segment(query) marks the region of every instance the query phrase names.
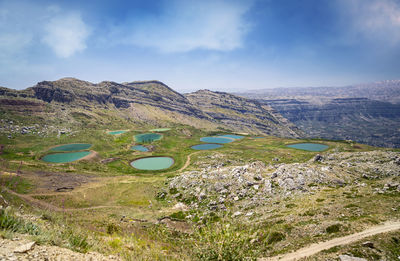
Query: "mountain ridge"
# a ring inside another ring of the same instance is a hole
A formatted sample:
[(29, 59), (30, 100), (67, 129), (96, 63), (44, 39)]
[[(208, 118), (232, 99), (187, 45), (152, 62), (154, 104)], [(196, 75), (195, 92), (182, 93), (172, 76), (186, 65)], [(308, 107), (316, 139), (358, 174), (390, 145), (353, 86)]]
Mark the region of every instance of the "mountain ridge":
[[(81, 113), (90, 114), (87, 112), (97, 109), (105, 109), (116, 112), (121, 117), (128, 118), (133, 121), (144, 122), (155, 125), (163, 125), (171, 123), (178, 123), (187, 124), (197, 127), (201, 126), (210, 129), (228, 129), (234, 131), (290, 137), (298, 137), (303, 134), (292, 124), (270, 107), (252, 99), (243, 98), (228, 93), (205, 91), (196, 92), (191, 94), (180, 94), (162, 82), (156, 81), (138, 81), (122, 83), (118, 83), (111, 81), (103, 81), (95, 84), (90, 82), (68, 77), (53, 81), (42, 81), (33, 86), (23, 90), (15, 90), (4, 88), (0, 89), (0, 107), (11, 109), (10, 102), (6, 102), (5, 98), (27, 99), (44, 102), (50, 106), (56, 111), (68, 107), (73, 110), (85, 110)], [(203, 105), (213, 96), (214, 103), (212, 108)], [(214, 110), (226, 110), (222, 113)], [(243, 113), (248, 114), (245, 118)]]

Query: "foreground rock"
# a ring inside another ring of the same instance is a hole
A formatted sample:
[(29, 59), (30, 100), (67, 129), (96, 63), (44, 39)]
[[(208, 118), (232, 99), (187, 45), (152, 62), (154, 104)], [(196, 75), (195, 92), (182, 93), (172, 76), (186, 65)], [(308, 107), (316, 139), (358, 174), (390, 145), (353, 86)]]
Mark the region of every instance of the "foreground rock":
[(23, 239), (16, 238), (12, 240), (6, 239), (0, 239), (0, 260), (40, 260), (57, 261), (61, 260), (76, 261), (81, 261), (96, 260), (102, 261), (117, 260), (121, 260), (120, 258), (113, 256), (105, 256), (101, 254), (93, 252), (85, 253), (87, 254), (74, 252), (68, 249), (63, 248), (55, 246), (48, 246), (36, 245), (35, 242), (30, 241)]

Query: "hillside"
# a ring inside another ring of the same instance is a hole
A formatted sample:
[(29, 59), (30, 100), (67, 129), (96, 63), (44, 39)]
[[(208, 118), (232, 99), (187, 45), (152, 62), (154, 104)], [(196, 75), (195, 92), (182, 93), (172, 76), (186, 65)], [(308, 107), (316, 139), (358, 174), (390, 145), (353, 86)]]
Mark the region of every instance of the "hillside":
[(400, 81), (385, 81), (383, 82), (343, 87), (288, 88), (263, 90), (240, 94), (247, 97), (258, 97), (258, 101), (263, 104), (269, 105), (293, 123), (310, 137), (341, 140), (353, 140), (370, 145), (388, 147), (400, 147)]
[[(215, 99), (213, 108), (200, 105), (207, 102), (208, 97), (197, 93), (185, 96), (176, 92), (163, 83), (156, 81), (121, 83), (105, 81), (96, 84), (72, 78), (64, 78), (56, 81), (43, 81), (32, 87), (19, 91), (4, 88), (0, 88), (0, 109), (4, 112), (18, 113), (21, 118), (27, 110), (49, 123), (53, 123), (60, 120), (69, 122), (69, 126), (73, 125), (82, 126), (80, 125), (90, 126), (103, 123), (110, 117), (115, 117), (141, 125), (145, 124), (159, 126), (174, 124), (187, 124), (195, 127), (209, 129), (227, 129), (239, 132), (244, 132), (292, 137), (297, 137), (302, 134), (298, 129), (287, 121), (278, 113), (266, 105), (262, 105), (255, 101), (230, 95), (232, 104), (225, 102), (226, 94), (209, 92)], [(226, 111), (222, 114), (218, 110), (222, 108)], [(244, 121), (250, 114), (252, 119)]]

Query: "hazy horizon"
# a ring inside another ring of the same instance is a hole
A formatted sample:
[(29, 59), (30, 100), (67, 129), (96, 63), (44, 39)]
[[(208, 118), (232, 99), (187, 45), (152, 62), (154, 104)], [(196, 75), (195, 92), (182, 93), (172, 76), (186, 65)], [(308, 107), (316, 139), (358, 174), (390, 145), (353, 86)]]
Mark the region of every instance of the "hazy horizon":
[(96, 83), (105, 80), (119, 82), (146, 80), (160, 80), (178, 92), (188, 92), (203, 89), (234, 92), (261, 89), (299, 87), (340, 86), (400, 79), (400, 2), (395, 0), (336, 0), (272, 1), (250, 0), (245, 1), (209, 0), (200, 1), (164, 0), (150, 2), (142, 1), (103, 1), (89, 2), (57, 0), (20, 1), (0, 0), (0, 86), (16, 89), (24, 89), (44, 80), (55, 80), (65, 77), (72, 77)]

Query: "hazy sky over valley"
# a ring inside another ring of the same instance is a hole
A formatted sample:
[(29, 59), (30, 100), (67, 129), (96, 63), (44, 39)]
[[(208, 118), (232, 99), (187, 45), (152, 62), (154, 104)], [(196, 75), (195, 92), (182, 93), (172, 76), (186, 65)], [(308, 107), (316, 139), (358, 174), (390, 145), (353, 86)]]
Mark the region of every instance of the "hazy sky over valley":
[(112, 1), (38, 0), (32, 1), (0, 0), (0, 86), (22, 89), (31, 86), (42, 80), (54, 80), (64, 77), (73, 77), (94, 82), (109, 80), (119, 82), (142, 80), (159, 80), (181, 92), (203, 89), (230, 91), (276, 87), (305, 86), (335, 86), (391, 79), (400, 79), (400, 0), (206, 0)]

